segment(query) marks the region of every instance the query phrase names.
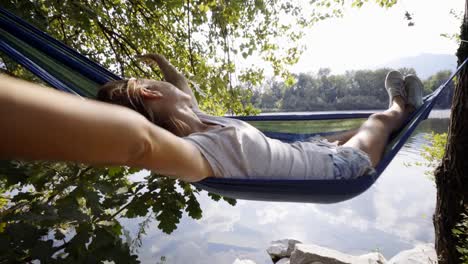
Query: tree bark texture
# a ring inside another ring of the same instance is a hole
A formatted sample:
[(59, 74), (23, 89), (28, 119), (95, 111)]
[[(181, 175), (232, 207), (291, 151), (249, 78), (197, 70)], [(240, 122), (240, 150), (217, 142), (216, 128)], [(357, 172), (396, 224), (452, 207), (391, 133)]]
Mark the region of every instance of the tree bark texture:
[[(440, 263), (449, 264), (460, 263), (460, 253), (456, 250), (457, 238), (453, 235), (452, 231), (456, 224), (462, 220), (461, 213), (468, 211), (468, 68), (466, 65), (458, 75), (458, 80), (455, 88), (447, 143), (445, 155), (440, 165), (435, 172), (435, 176), (437, 188), (437, 195), (436, 210), (434, 216), (435, 235), (436, 239), (435, 244)], [(461, 30), (461, 40), (468, 40), (468, 0), (465, 1), (465, 14)], [(458, 62), (459, 66), (468, 55), (468, 43), (462, 41), (457, 52)]]

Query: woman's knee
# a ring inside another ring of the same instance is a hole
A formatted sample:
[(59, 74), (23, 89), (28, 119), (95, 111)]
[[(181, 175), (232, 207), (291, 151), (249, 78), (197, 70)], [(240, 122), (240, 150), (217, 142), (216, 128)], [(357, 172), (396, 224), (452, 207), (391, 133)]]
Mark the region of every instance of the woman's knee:
[(389, 120), (389, 116), (385, 113), (380, 112), (376, 113), (375, 113), (370, 116), (369, 116), (368, 120), (376, 122), (375, 121), (383, 123), (385, 123)]

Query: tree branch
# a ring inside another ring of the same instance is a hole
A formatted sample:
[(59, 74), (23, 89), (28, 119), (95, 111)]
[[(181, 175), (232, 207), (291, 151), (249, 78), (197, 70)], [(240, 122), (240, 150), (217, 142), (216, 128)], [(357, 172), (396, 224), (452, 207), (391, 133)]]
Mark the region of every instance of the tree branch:
[(192, 73), (195, 75), (196, 74), (193, 57), (192, 39), (191, 25), (190, 14), (190, 0), (187, 0), (186, 9), (187, 23), (188, 39), (189, 57), (190, 64), (192, 69)]

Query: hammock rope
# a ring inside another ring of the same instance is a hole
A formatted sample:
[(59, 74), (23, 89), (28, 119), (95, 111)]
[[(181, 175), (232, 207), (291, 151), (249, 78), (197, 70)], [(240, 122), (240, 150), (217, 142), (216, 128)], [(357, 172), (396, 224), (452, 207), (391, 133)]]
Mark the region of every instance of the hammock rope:
[[(375, 173), (351, 180), (273, 180), (209, 178), (193, 185), (197, 187), (215, 193), (233, 198), (242, 199), (276, 201), (330, 203), (339, 202), (355, 197), (368, 189), (376, 181), (422, 120), (426, 119), (441, 93), (465, 65), (466, 59), (444, 84), (424, 98), (424, 104), (414, 112), (405, 125), (399, 132), (394, 134), (387, 147), (381, 162), (377, 165)], [(121, 78), (111, 72), (16, 16), (0, 7), (0, 51), (1, 51), (53, 87), (71, 93), (85, 97), (93, 98), (96, 94), (99, 86), (111, 80), (117, 80)], [(350, 113), (330, 113), (291, 115), (268, 115), (233, 117), (247, 122), (296, 121), (311, 121), (361, 119), (369, 117), (373, 112), (352, 112)], [(317, 134), (327, 134), (338, 133), (327, 131), (323, 133), (287, 133), (264, 131), (267, 136), (289, 142), (305, 139)]]

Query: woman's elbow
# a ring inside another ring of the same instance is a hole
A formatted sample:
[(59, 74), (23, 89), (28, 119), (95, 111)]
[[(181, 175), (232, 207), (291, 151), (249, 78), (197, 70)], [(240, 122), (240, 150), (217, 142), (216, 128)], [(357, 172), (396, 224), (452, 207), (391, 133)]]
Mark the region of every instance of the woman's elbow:
[(132, 125), (132, 135), (129, 141), (130, 143), (125, 154), (125, 156), (122, 162), (125, 165), (142, 168), (151, 169), (155, 158), (158, 152), (158, 144), (153, 135), (152, 128), (154, 125), (149, 122), (137, 122), (137, 124)]
[(199, 151), (189, 144), (165, 130), (149, 122), (138, 125), (138, 129), (135, 136), (133, 145), (129, 150), (126, 165), (134, 167), (149, 169), (164, 175), (172, 176), (181, 180), (188, 182), (196, 182), (212, 175), (213, 173), (209, 164)]

